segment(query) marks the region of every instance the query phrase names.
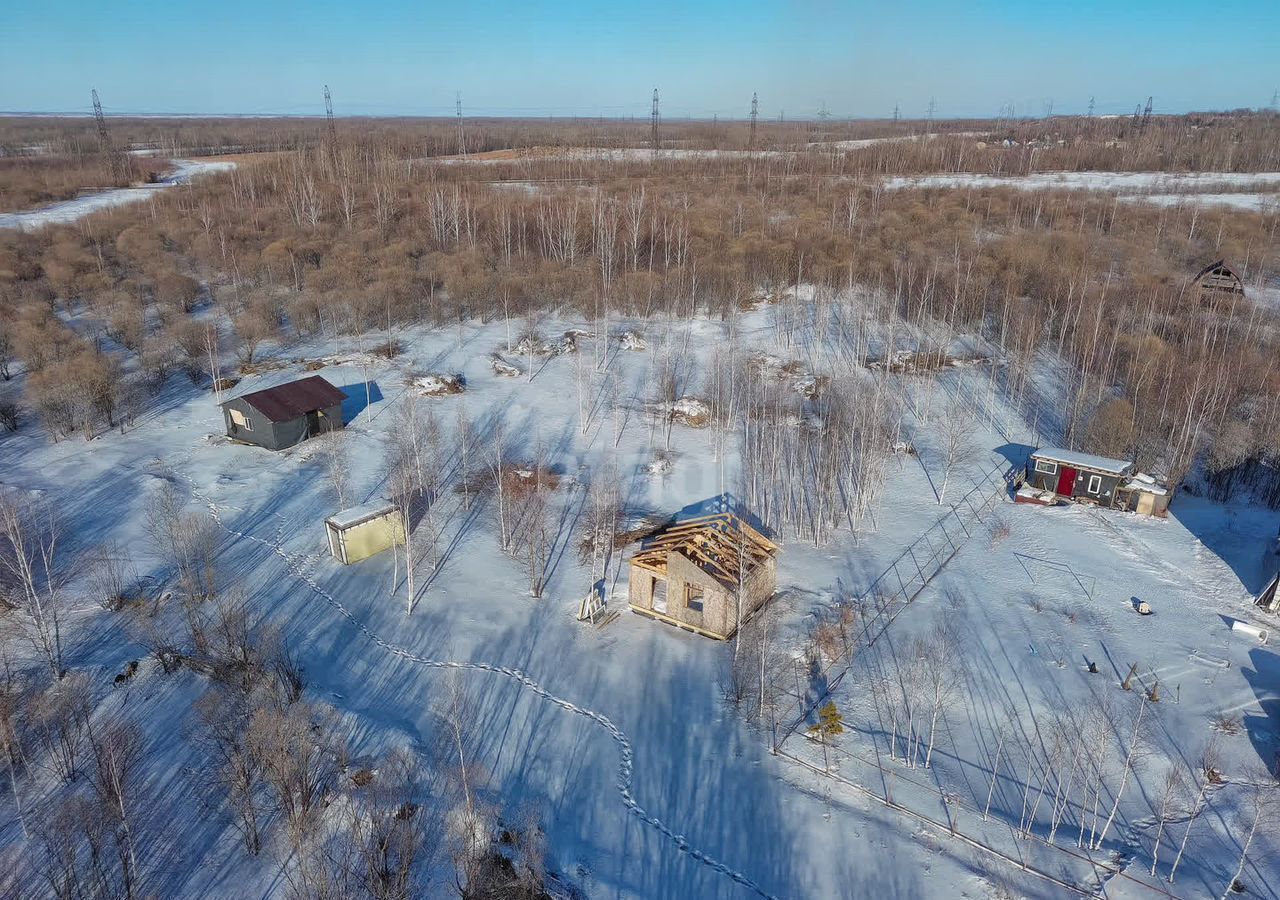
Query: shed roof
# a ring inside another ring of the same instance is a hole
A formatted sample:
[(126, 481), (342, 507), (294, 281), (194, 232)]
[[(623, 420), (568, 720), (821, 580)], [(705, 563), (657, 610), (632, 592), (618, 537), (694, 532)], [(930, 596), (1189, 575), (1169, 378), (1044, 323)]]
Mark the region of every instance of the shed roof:
[(372, 519), (397, 512), (397, 505), (385, 499), (380, 499), (343, 510), (327, 518), (326, 522), (330, 523), (340, 530), (352, 527)]
[(233, 399), (243, 400), (272, 421), (278, 423), (292, 420), (311, 412), (340, 405), (348, 396), (321, 376), (310, 376), (298, 380), (242, 395)]
[(1130, 474), (1134, 468), (1134, 462), (1109, 458), (1060, 448), (1049, 447), (1035, 450), (1031, 455), (1031, 459), (1044, 459), (1061, 463), (1071, 466), (1119, 476)]

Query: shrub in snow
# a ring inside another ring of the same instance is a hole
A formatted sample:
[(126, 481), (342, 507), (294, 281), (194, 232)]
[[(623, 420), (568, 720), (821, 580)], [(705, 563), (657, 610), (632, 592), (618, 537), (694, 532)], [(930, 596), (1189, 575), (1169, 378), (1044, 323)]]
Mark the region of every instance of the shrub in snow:
[(465, 380), (462, 375), (448, 375), (440, 373), (428, 373), (428, 374), (415, 377), (412, 381), (412, 386), (419, 390), (422, 394), (429, 396), (436, 396), (462, 393), (465, 389)]

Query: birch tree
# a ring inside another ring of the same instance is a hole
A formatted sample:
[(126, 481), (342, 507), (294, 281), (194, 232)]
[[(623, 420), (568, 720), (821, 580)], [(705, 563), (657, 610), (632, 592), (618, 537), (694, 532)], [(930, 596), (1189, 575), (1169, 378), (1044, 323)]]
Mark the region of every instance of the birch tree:
[(62, 526), (52, 505), (14, 491), (0, 492), (0, 597), (21, 613), (25, 631), (33, 646), (43, 658), (55, 680), (64, 675), (62, 618), (67, 599), (67, 588), (72, 572), (72, 562), (62, 547)]

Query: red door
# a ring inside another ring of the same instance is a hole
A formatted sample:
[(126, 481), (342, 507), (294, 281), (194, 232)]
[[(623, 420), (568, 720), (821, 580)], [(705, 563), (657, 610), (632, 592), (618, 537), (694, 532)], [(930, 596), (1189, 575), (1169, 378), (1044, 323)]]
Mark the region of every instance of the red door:
[(1056, 491), (1058, 495), (1069, 497), (1073, 495), (1074, 484), (1077, 476), (1077, 471), (1071, 467), (1062, 466), (1060, 470)]

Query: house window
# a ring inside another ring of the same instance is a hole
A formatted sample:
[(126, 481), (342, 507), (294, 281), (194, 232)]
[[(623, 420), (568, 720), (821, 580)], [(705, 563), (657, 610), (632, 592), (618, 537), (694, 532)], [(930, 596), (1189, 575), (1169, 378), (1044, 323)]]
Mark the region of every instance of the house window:
[(1056, 474), (1057, 470), (1057, 463), (1049, 460), (1041, 460), (1037, 459), (1035, 462), (1035, 471), (1039, 473), (1048, 474)]
[(686, 587), (685, 606), (690, 610), (698, 612), (702, 612), (704, 607), (704, 589), (701, 585), (687, 584)]
[(1087, 487), (1087, 492), (1091, 494), (1098, 494), (1101, 489), (1102, 478), (1098, 475), (1090, 475)]
[(252, 427), (248, 417), (238, 410), (231, 408), (228, 411), (233, 425), (248, 431), (252, 431)]

